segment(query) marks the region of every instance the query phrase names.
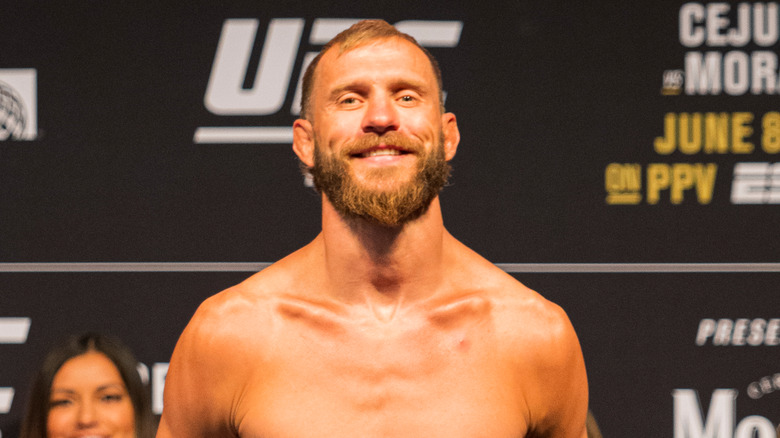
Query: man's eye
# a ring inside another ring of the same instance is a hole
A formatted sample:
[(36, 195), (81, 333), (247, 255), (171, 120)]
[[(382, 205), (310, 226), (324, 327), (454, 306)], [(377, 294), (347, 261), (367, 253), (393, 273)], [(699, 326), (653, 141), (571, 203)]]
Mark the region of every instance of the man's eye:
[(350, 97), (348, 97), (341, 100), (341, 104), (351, 105), (357, 103), (357, 99)]
[(406, 102), (412, 102), (416, 99), (413, 96), (409, 95), (405, 95), (401, 97), (401, 101)]

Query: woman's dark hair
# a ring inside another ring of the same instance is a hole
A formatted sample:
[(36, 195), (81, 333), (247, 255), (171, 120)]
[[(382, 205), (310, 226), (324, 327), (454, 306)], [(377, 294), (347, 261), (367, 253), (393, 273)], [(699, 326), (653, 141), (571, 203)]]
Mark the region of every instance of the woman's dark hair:
[(95, 333), (86, 334), (70, 337), (63, 343), (50, 350), (33, 380), (29, 395), (26, 412), (21, 428), (21, 438), (46, 438), (51, 389), (54, 376), (65, 362), (72, 358), (90, 352), (100, 352), (111, 360), (119, 372), (126, 387), (133, 406), (135, 418), (135, 430), (137, 438), (152, 438), (155, 432), (154, 420), (151, 412), (149, 391), (142, 381), (138, 371), (138, 362), (128, 347), (115, 338)]

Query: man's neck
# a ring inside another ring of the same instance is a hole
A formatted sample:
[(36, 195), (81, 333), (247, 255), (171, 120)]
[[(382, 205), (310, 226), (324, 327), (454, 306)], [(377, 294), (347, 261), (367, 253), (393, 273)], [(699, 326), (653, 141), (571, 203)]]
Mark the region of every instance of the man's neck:
[(443, 274), (443, 250), (449, 236), (443, 226), (439, 200), (435, 198), (425, 213), (416, 219), (396, 227), (383, 226), (361, 218), (346, 218), (339, 214), (327, 200), (323, 198), (323, 230), (319, 239), (322, 246), (325, 265), (332, 293), (339, 299), (349, 302), (365, 302), (370, 305), (397, 307), (403, 303), (426, 298), (435, 293)]

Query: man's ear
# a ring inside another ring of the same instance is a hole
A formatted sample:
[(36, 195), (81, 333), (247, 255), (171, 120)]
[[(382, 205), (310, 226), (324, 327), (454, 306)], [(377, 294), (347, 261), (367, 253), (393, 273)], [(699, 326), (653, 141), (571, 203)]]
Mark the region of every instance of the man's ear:
[(442, 116), (442, 128), (445, 157), (447, 161), (451, 160), (455, 156), (460, 139), (460, 136), (455, 115), (452, 113), (444, 113)]
[(303, 164), (309, 167), (314, 167), (314, 140), (312, 126), (308, 120), (302, 119), (297, 119), (293, 124), (293, 142), (292, 146), (294, 151)]

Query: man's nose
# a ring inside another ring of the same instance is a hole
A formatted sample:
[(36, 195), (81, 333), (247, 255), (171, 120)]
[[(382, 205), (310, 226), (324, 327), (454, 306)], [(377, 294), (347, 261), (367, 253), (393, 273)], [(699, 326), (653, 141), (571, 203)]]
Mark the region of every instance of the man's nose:
[(366, 111), (363, 119), (362, 128), (364, 132), (373, 132), (379, 134), (390, 131), (397, 130), (399, 126), (398, 112), (392, 99), (386, 96), (374, 96), (368, 100)]

